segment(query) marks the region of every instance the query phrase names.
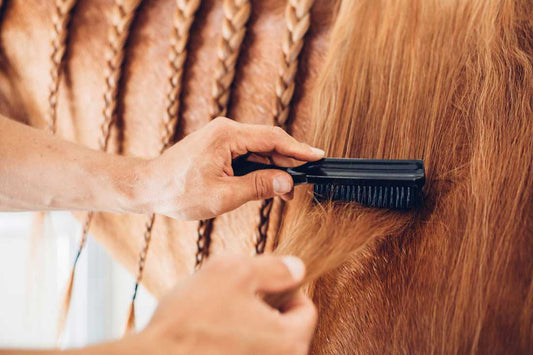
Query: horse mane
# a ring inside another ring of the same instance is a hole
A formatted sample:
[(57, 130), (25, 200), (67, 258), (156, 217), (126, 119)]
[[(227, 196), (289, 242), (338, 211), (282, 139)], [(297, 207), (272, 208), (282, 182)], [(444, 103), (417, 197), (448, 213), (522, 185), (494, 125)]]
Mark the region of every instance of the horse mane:
[(533, 348), (533, 190), (532, 177), (533, 166), (533, 5), (527, 0), (471, 1), (443, 1), (405, 0), (401, 1), (342, 1), (331, 36), (329, 52), (316, 87), (313, 111), (314, 133), (313, 144), (326, 150), (328, 156), (394, 159), (425, 159), (427, 178), (423, 207), (411, 212), (381, 211), (342, 203), (314, 204), (310, 190), (301, 191), (287, 209), (276, 254), (296, 254), (306, 262), (314, 300), (319, 308), (320, 317), (313, 350), (328, 354), (345, 348), (348, 352), (497, 353), (526, 353)]

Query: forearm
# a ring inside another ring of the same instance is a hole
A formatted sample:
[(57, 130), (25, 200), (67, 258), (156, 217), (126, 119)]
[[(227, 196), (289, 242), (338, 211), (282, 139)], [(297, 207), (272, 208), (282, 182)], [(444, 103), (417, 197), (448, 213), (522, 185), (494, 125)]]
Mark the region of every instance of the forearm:
[(113, 212), (135, 212), (138, 192), (142, 189), (139, 174), (144, 163), (141, 159), (111, 155), (86, 148), (60, 139), (41, 131), (18, 123), (0, 116), (0, 210), (7, 211), (38, 210), (87, 210)]
[(106, 343), (99, 344), (83, 348), (62, 350), (55, 349), (45, 350), (0, 349), (0, 355), (83, 355), (98, 355), (102, 354), (109, 355), (118, 355), (123, 354), (138, 355), (151, 353), (154, 354), (154, 347), (158, 347), (156, 345), (148, 343), (149, 339), (141, 333), (140, 335), (130, 336), (120, 340)]

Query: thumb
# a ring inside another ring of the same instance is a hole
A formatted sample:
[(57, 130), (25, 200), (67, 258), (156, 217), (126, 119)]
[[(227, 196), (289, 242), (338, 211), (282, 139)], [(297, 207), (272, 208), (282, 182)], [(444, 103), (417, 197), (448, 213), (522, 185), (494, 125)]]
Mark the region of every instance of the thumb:
[(272, 197), (285, 195), (289, 193), (293, 190), (293, 180), (291, 176), (285, 172), (273, 169), (255, 171), (243, 176), (237, 177), (230, 177), (230, 181), (233, 186), (232, 190), (234, 194), (234, 198), (238, 201), (240, 205), (252, 200), (259, 200), (272, 198)]
[(252, 259), (251, 268), (255, 281), (252, 286), (254, 292), (260, 292), (268, 294), (289, 291), (299, 286), (303, 281), (305, 274), (305, 266), (301, 259), (293, 256), (286, 256), (282, 257), (275, 255), (262, 255)]

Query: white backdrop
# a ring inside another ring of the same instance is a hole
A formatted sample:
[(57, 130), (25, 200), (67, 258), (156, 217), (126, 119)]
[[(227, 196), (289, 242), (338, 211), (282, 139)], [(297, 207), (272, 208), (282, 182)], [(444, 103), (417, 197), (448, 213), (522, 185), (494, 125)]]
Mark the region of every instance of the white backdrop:
[[(81, 225), (67, 212), (52, 212), (46, 217), (44, 237), (36, 243), (30, 243), (30, 234), (34, 213), (0, 213), (0, 348), (10, 347), (27, 348), (49, 348), (55, 346), (58, 309), (77, 248), (81, 232)], [(121, 337), (134, 284), (133, 277), (119, 264), (111, 259), (109, 254), (91, 236), (81, 256), (77, 267), (72, 299), (71, 309), (61, 347), (76, 347)], [(147, 323), (156, 305), (155, 299), (141, 287), (137, 298), (136, 307), (137, 325), (139, 329)]]

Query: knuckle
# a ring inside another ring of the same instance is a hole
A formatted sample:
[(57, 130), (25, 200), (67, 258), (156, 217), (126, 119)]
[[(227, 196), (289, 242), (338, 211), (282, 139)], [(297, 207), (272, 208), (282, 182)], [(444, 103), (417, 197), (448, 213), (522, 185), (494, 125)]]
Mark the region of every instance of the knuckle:
[(287, 133), (281, 127), (277, 126), (274, 126), (271, 128), (274, 135), (283, 136), (287, 135)]
[(218, 116), (212, 120), (212, 124), (216, 126), (227, 126), (229, 125), (231, 120), (229, 118), (221, 116)]
[(230, 130), (233, 126), (231, 120), (225, 117), (218, 117), (214, 119), (213, 119), (210, 124), (214, 135), (218, 138), (223, 138), (227, 136)]
[(268, 181), (259, 174), (252, 174), (252, 183), (254, 187), (255, 196), (254, 194), (254, 196), (256, 200), (262, 199), (263, 197), (268, 196), (271, 189), (271, 187)]

